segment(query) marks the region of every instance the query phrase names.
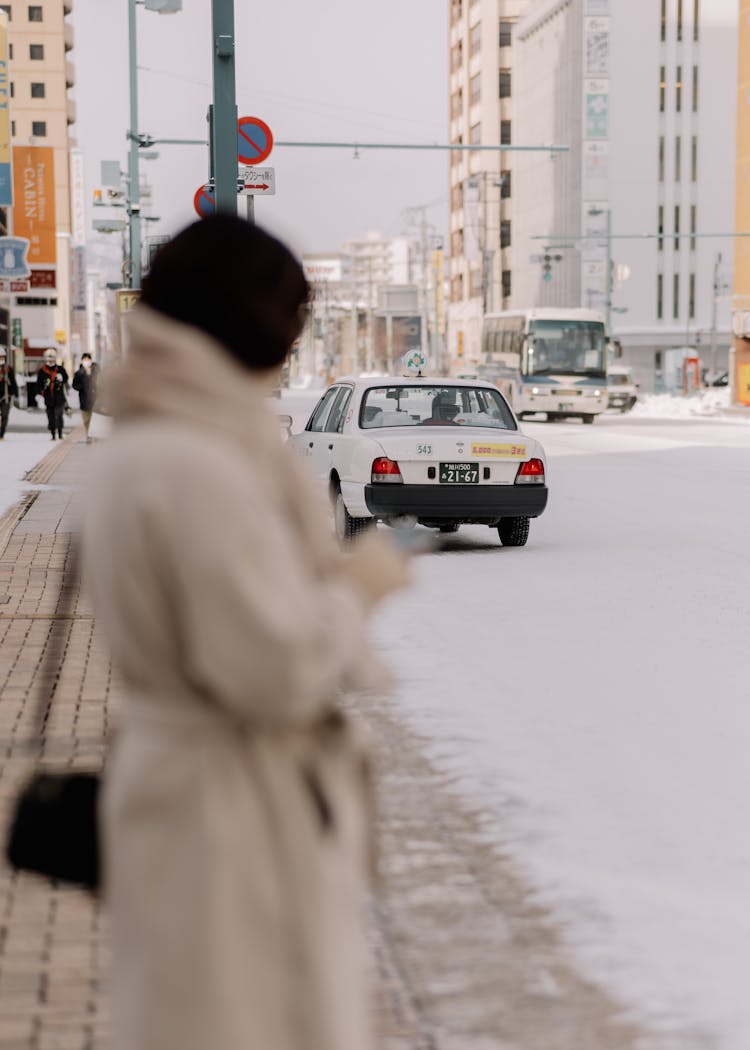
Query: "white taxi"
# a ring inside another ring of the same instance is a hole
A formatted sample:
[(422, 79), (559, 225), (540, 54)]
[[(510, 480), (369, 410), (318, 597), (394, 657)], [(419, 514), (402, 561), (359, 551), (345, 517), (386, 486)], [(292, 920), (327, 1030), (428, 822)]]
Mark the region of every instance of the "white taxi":
[(547, 468), (544, 450), (537, 441), (523, 434), (505, 398), (494, 385), (474, 379), (389, 377), (343, 378), (328, 388), (316, 406), (303, 431), (290, 437), (290, 447), (309, 463), (315, 475), (329, 488), (338, 539), (345, 541), (380, 521), (393, 525), (418, 523), (445, 532), (455, 532), (462, 523), (478, 523), (497, 529), (503, 546), (524, 546), (528, 537), (530, 519), (541, 515), (547, 505)]

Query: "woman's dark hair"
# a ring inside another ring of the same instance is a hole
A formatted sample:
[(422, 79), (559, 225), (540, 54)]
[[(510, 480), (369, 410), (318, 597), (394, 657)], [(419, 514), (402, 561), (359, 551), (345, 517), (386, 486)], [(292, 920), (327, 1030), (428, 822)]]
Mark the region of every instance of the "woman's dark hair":
[(141, 301), (164, 315), (202, 330), (215, 338), (237, 359), (247, 367), (259, 370), (281, 365), (303, 326), (305, 305), (310, 290), (300, 264), (286, 246), (257, 226), (230, 215), (217, 215), (199, 221), (186, 228), (158, 250), (142, 288)]

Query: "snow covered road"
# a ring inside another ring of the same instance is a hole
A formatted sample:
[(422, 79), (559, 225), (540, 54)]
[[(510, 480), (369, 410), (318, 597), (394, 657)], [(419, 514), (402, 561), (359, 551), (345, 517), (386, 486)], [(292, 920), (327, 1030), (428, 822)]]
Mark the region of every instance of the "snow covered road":
[(512, 855), (558, 919), (580, 968), (634, 1008), (635, 1016), (666, 1032), (701, 1032), (716, 1050), (746, 1050), (750, 1043), (750, 1004), (745, 987), (750, 965), (750, 790), (747, 638), (750, 621), (748, 530), (750, 519), (750, 427), (733, 421), (644, 419), (608, 416), (593, 426), (524, 424), (546, 446), (551, 460), (549, 509), (533, 526), (526, 549), (502, 549), (490, 529), (465, 526), (443, 552), (419, 559), (417, 587), (392, 602), (379, 619), (377, 634), (400, 678), (396, 700), (405, 723), (430, 741), (431, 759), (458, 777), (468, 800), (494, 821), (497, 845)]

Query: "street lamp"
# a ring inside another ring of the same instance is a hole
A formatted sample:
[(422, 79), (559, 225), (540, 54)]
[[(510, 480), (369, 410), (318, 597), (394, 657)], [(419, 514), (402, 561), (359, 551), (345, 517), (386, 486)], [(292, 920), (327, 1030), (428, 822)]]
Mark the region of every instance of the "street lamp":
[(175, 13), (181, 10), (181, 0), (128, 0), (129, 57), (130, 119), (130, 127), (127, 134), (129, 143), (128, 182), (129, 249), (129, 265), (127, 269), (127, 288), (140, 288), (142, 272), (141, 245), (141, 223), (139, 153), (141, 138), (138, 131), (138, 97), (136, 19), (136, 6), (141, 2), (147, 10), (163, 14)]

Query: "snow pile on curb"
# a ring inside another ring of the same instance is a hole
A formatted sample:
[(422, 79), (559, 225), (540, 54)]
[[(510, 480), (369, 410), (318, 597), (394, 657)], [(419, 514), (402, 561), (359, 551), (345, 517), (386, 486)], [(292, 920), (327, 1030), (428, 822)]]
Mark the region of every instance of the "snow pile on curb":
[(729, 407), (729, 397), (728, 388), (711, 388), (694, 395), (685, 397), (671, 394), (655, 394), (642, 396), (632, 410), (632, 416), (644, 418), (679, 419), (701, 417), (715, 417), (724, 414)]

